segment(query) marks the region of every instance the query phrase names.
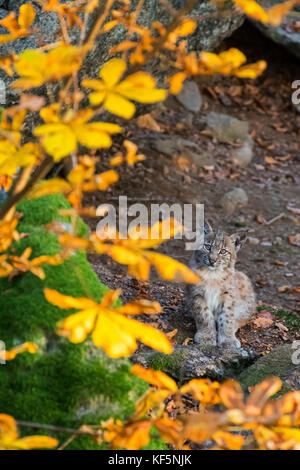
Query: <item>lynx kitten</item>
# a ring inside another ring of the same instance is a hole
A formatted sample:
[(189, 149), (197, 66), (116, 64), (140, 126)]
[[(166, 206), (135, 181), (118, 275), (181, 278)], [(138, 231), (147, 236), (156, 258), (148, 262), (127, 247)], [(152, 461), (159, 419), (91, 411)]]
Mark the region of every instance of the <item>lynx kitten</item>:
[(188, 286), (186, 306), (195, 319), (197, 330), (194, 339), (196, 343), (207, 343), (234, 349), (242, 346), (235, 335), (238, 329), (248, 321), (255, 309), (255, 294), (250, 280), (245, 274), (235, 269), (236, 256), (239, 249), (246, 239), (245, 234), (234, 234), (230, 236), (219, 230), (215, 234), (209, 225), (205, 222), (204, 243), (200, 249), (194, 251), (189, 265), (199, 276), (201, 280), (198, 284)]

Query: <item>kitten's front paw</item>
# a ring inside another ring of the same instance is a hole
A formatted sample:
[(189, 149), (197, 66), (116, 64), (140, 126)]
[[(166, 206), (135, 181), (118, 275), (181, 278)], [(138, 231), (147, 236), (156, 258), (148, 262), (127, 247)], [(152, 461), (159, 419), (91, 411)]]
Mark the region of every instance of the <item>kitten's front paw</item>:
[(205, 344), (209, 344), (215, 346), (217, 345), (217, 341), (215, 335), (211, 334), (207, 334), (207, 333), (200, 330), (201, 331), (197, 331), (194, 337), (194, 342), (196, 343)]
[(236, 350), (240, 349), (241, 348), (241, 344), (239, 340), (236, 338), (219, 338), (218, 345), (220, 347), (225, 349)]

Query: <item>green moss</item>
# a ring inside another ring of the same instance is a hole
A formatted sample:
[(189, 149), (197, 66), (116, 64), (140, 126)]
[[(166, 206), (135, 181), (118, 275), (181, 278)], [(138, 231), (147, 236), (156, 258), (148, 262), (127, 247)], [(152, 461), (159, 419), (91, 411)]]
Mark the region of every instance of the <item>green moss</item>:
[(171, 375), (176, 377), (179, 369), (184, 359), (184, 354), (183, 350), (177, 349), (172, 352), (172, 353), (168, 355), (158, 352), (151, 355), (150, 362), (150, 367), (156, 370), (160, 370), (165, 372)]
[[(54, 195), (49, 195), (39, 198), (31, 200), (24, 200), (17, 205), (17, 210), (23, 214), (23, 216), (18, 226), (18, 231), (26, 231), (26, 226), (39, 226), (47, 224), (55, 220), (60, 220), (69, 223), (71, 222), (71, 218), (66, 216), (62, 216), (58, 214), (58, 210), (63, 209), (70, 209), (71, 207), (69, 203), (62, 194), (56, 194)], [(78, 236), (83, 236), (87, 233), (88, 229), (87, 225), (83, 222), (81, 218), (77, 217), (75, 231)]]
[[(27, 352), (0, 366), (0, 393), (1, 411), (12, 415), (17, 419), (77, 428), (84, 423), (95, 424), (111, 416), (123, 419), (134, 411), (134, 402), (147, 389), (147, 384), (131, 374), (129, 361), (110, 359), (90, 342), (75, 345), (55, 333), (57, 321), (70, 314), (73, 310), (62, 310), (48, 303), (43, 294), (43, 288), (47, 287), (55, 289), (62, 293), (76, 297), (88, 296), (99, 302), (108, 289), (100, 282), (87, 261), (84, 253), (78, 252), (59, 266), (44, 266), (46, 277), (44, 281), (29, 273), (14, 278), (10, 281), (0, 278), (0, 339), (5, 342), (7, 349), (26, 341), (37, 341), (40, 350), (34, 355)], [(29, 234), (14, 245), (15, 253), (20, 254), (28, 246), (33, 247), (33, 256), (58, 253), (60, 249), (56, 236), (46, 231), (42, 225), (58, 217), (57, 210), (68, 205), (62, 196), (49, 196), (32, 201), (25, 201), (17, 207), (24, 215), (19, 228)], [(87, 449), (100, 448), (89, 437), (79, 436), (67, 448), (83, 448)], [(58, 437), (62, 443), (70, 436), (61, 433)], [(32, 433), (32, 429), (23, 428), (24, 434)]]
[(150, 441), (146, 446), (142, 447), (141, 451), (142, 450), (153, 450), (151, 449), (160, 450), (167, 450), (168, 448), (166, 445), (159, 436), (158, 432), (155, 428), (151, 428), (150, 433)]
[(298, 387), (297, 385), (300, 379), (299, 370), (299, 365), (293, 363), (292, 360), (294, 350), (290, 344), (280, 346), (274, 349), (268, 354), (260, 358), (252, 365), (246, 369), (239, 375), (238, 380), (246, 391), (250, 387), (259, 383), (268, 377), (273, 376), (277, 376), (281, 378), (283, 382), (283, 386), (276, 396), (279, 396)]

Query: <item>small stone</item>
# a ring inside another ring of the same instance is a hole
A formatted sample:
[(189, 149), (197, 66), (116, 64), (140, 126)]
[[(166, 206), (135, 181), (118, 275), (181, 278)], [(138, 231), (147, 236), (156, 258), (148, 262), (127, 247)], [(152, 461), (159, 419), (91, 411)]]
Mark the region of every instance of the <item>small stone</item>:
[(248, 122), (239, 120), (231, 116), (225, 114), (213, 112), (209, 112), (204, 118), (206, 123), (207, 128), (211, 130), (217, 139), (228, 141), (233, 141), (238, 139), (243, 141), (247, 141), (249, 137), (249, 126)]
[(253, 155), (253, 141), (252, 139), (249, 135), (241, 147), (233, 150), (231, 153), (231, 157), (234, 163), (239, 166), (241, 167), (245, 167), (252, 161)]
[(200, 153), (197, 144), (191, 141), (175, 136), (170, 136), (166, 138), (156, 139), (153, 141), (153, 145), (156, 150), (172, 158), (177, 157), (183, 157), (196, 165), (200, 167), (211, 165), (214, 163), (213, 156), (209, 153)]
[(273, 243), (275, 245), (282, 245), (282, 243), (283, 241), (281, 237), (277, 236), (276, 238), (275, 236), (275, 239)]
[(187, 110), (195, 113), (199, 111), (203, 104), (203, 100), (198, 87), (197, 84), (193, 81), (186, 80), (184, 83), (180, 93), (176, 95), (176, 98)]
[(249, 243), (253, 245), (258, 245), (260, 241), (259, 240), (258, 238), (252, 237), (247, 237), (248, 244)]
[(246, 206), (248, 202), (248, 197), (245, 191), (241, 188), (235, 188), (225, 194), (221, 199), (220, 203), (225, 212), (229, 215), (233, 214), (237, 207), (239, 207)]

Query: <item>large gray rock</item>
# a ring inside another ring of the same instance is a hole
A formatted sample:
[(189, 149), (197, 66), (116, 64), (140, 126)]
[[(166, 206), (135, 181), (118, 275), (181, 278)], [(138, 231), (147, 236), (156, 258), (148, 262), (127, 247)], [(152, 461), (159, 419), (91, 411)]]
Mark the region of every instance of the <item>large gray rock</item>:
[(131, 358), (132, 362), (140, 364), (145, 367), (151, 367), (155, 369), (161, 370), (176, 379), (181, 383), (196, 378), (208, 378), (221, 381), (227, 378), (236, 376), (246, 367), (254, 361), (256, 357), (254, 353), (243, 350), (235, 351), (224, 350), (213, 346), (206, 346), (195, 345), (191, 346), (177, 346), (169, 356), (162, 353), (153, 351), (141, 353), (137, 353)]
[(208, 165), (212, 165), (214, 161), (212, 155), (208, 153), (200, 153), (197, 144), (191, 141), (184, 139), (180, 137), (171, 135), (171, 136), (159, 138), (154, 140), (152, 144), (155, 149), (159, 152), (164, 154), (170, 157), (184, 157), (197, 166), (202, 167)]
[(210, 112), (205, 116), (203, 117), (203, 121), (206, 127), (214, 134), (217, 139), (225, 141), (230, 141), (239, 140), (244, 141), (249, 138), (249, 126), (248, 122), (240, 120), (236, 118), (226, 114), (214, 112)]
[[(293, 10), (285, 17), (280, 25), (276, 27), (266, 23), (262, 23), (257, 21), (252, 20), (252, 23), (267, 37), (289, 50), (293, 54), (300, 59), (300, 32), (297, 27), (293, 31), (293, 23), (299, 22), (300, 17), (299, 12)], [(258, 2), (264, 7), (268, 8), (276, 4), (284, 3), (282, 0), (263, 0)]]
[[(242, 14), (237, 14), (232, 4), (227, 2), (222, 11), (217, 8), (216, 4), (207, 0), (203, 1), (199, 1), (196, 6), (191, 12), (191, 16), (198, 17), (201, 15), (209, 15), (206, 19), (199, 21), (197, 29), (189, 39), (189, 47), (196, 50), (211, 50), (218, 46), (223, 39), (228, 36), (240, 26), (244, 18)], [(49, 43), (58, 40), (59, 26), (55, 13), (47, 12), (43, 12), (36, 2), (32, 0), (27, 1), (33, 4), (37, 14), (34, 25), (39, 31), (29, 37), (20, 39), (12, 43), (0, 45), (1, 55), (5, 55), (8, 51), (12, 50), (18, 54), (27, 49), (35, 48), (43, 43)], [(109, 57), (109, 52), (110, 48), (125, 39), (126, 34), (123, 27), (119, 26), (98, 38), (94, 50), (89, 53), (84, 64), (82, 76), (97, 76), (99, 68)], [(156, 20), (163, 22), (166, 26), (171, 20), (169, 13), (164, 9), (159, 0), (147, 0), (144, 5), (139, 19), (140, 23), (146, 27), (150, 27), (152, 22)], [(182, 0), (172, 0), (171, 2), (176, 9), (180, 9), (183, 5)], [(8, 105), (13, 103), (16, 96), (14, 93), (8, 93)], [(78, 37), (80, 31), (76, 27), (75, 31), (71, 38), (73, 43)], [(11, 81), (0, 70), (0, 78), (5, 80), (8, 86)], [(12, 8), (16, 8), (16, 3), (21, 4), (16, 0), (10, 0), (9, 4)]]
[[(246, 389), (249, 387), (259, 383), (269, 376), (279, 376), (283, 382), (283, 387), (281, 392), (284, 392), (292, 390), (300, 390), (300, 353), (297, 354), (296, 347), (295, 349), (291, 343), (286, 345), (280, 346), (274, 349), (268, 354), (260, 358), (252, 365), (245, 370), (239, 375), (238, 379)], [(299, 345), (297, 350), (300, 350)]]

